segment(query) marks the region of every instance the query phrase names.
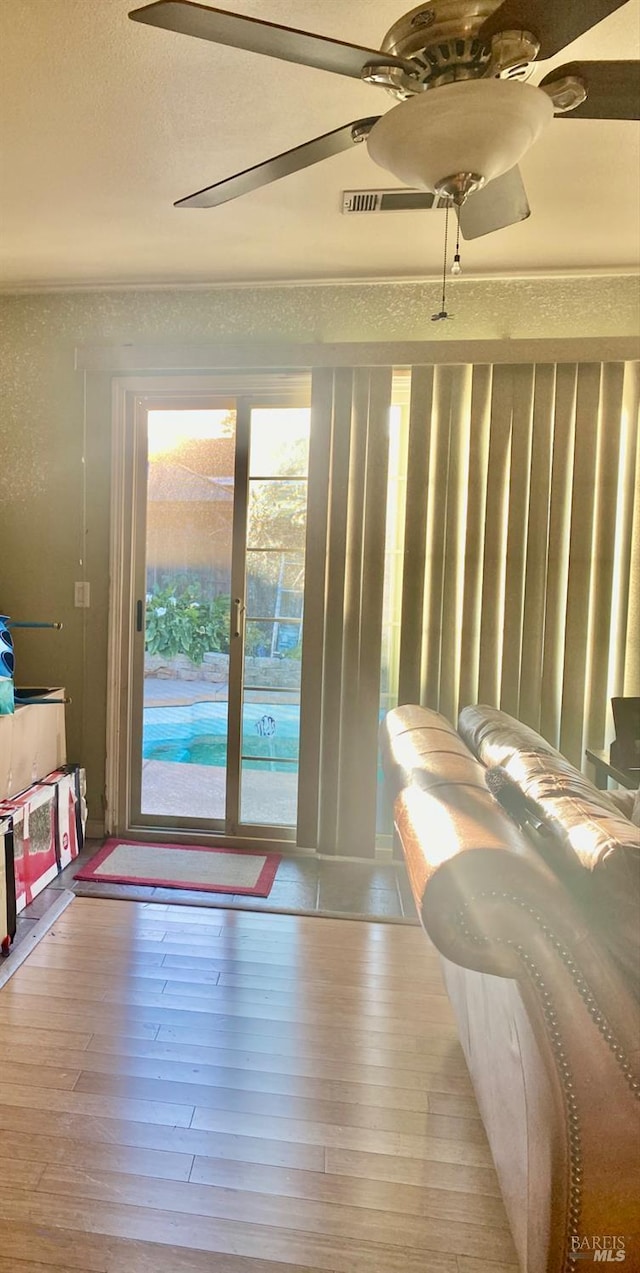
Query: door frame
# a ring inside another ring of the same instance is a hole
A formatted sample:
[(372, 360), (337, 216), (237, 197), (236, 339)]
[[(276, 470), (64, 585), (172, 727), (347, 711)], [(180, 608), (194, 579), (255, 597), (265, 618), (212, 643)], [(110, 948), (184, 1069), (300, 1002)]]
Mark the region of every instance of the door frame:
[[(182, 374), (131, 375), (112, 378), (112, 424), (107, 708), (106, 719), (105, 826), (107, 836), (135, 832), (137, 839), (157, 840), (165, 831), (173, 840), (185, 843), (214, 842), (233, 833), (220, 829), (176, 828), (169, 819), (156, 825), (139, 826), (131, 823), (135, 741), (134, 712), (140, 708), (141, 678), (137, 678), (137, 700), (135, 666), (144, 645), (144, 630), (136, 631), (134, 587), (137, 567), (146, 545), (135, 540), (145, 520), (136, 514), (136, 494), (144, 489), (147, 458), (140, 414), (170, 405), (176, 409), (229, 407), (242, 414), (247, 430), (251, 407), (263, 405), (300, 405), (303, 394), (310, 401), (310, 372), (289, 372)], [(296, 828), (263, 827), (251, 825), (251, 834), (232, 835), (234, 847), (256, 849), (256, 842), (282, 847), (296, 842)], [(238, 596), (240, 560), (237, 550), (238, 520), (234, 515), (234, 576), (232, 580), (232, 596)], [(236, 658), (233, 662), (234, 687), (241, 704), (242, 659)], [(227, 790), (239, 782), (239, 773), (228, 780)]]

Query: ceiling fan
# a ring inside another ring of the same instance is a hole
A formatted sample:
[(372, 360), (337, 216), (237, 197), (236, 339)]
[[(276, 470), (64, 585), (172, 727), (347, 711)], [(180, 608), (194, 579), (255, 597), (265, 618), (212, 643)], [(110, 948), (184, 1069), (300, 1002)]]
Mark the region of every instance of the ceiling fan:
[(176, 207), (214, 207), (366, 141), (371, 159), (410, 187), (434, 192), (442, 201), (457, 205), (462, 235), (471, 239), (525, 219), (530, 211), (517, 163), (554, 117), (628, 120), (640, 118), (640, 63), (633, 61), (577, 61), (552, 70), (536, 86), (526, 83), (539, 61), (550, 58), (624, 4), (626, 0), (442, 0), (429, 0), (403, 15), (385, 35), (380, 51), (183, 0), (157, 0), (128, 14), (134, 21), (358, 79), (389, 91), (400, 103), (384, 114), (356, 120), (177, 201)]

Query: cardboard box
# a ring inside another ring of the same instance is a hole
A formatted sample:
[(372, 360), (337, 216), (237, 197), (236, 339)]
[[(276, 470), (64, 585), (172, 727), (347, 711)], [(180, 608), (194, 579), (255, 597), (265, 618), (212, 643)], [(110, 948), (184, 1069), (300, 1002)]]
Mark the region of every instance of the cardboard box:
[(59, 869), (62, 870), (76, 858), (84, 842), (84, 827), (86, 820), (86, 803), (84, 807), (84, 818), (82, 793), (84, 777), (84, 771), (75, 766), (68, 766), (63, 770), (56, 770), (44, 779), (43, 785), (51, 786), (55, 793), (55, 814), (56, 850)]
[[(54, 770), (61, 768), (66, 762), (65, 707), (63, 703), (46, 704), (26, 704), (17, 706), (13, 715), (0, 715), (0, 800), (9, 799), (22, 792)], [(64, 689), (47, 689), (46, 698), (64, 698)]]
[(37, 784), (21, 795), (0, 803), (0, 816), (3, 820), (10, 819), (13, 836), (14, 869), (16, 904), (16, 912), (20, 913), (58, 874), (58, 866), (56, 850), (56, 822), (55, 818), (56, 788), (41, 784)]

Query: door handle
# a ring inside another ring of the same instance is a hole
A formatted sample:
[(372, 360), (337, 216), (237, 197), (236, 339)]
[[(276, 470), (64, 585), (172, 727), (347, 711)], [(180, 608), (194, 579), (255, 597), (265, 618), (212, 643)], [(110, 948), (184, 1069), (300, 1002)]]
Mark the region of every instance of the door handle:
[(141, 633), (143, 629), (143, 604), (142, 600), (138, 600), (136, 604), (136, 632)]
[(242, 633), (242, 621), (246, 608), (241, 598), (234, 598), (233, 603), (233, 615), (232, 632), (231, 634), (233, 638), (239, 638)]

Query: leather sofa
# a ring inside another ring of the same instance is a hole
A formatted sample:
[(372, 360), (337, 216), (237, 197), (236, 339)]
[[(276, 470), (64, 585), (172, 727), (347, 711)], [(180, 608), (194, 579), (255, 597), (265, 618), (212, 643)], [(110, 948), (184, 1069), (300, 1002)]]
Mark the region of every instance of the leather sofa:
[(640, 1073), (639, 1004), (640, 845), (638, 829), (618, 811), (609, 796), (596, 788), (536, 733), (495, 708), (471, 707), (461, 713), (458, 732), (442, 715), (422, 707), (408, 706), (390, 711), (381, 728), (383, 763), (394, 806), (394, 820), (420, 920), (441, 955), (444, 977), (492, 1152), (523, 1273), (568, 1273), (600, 1247), (627, 1270), (640, 1270)]

